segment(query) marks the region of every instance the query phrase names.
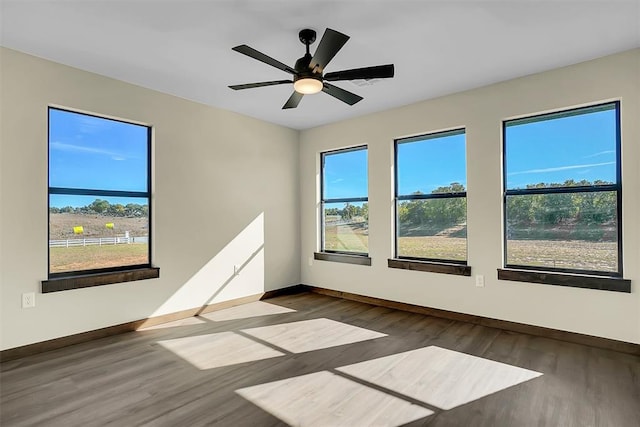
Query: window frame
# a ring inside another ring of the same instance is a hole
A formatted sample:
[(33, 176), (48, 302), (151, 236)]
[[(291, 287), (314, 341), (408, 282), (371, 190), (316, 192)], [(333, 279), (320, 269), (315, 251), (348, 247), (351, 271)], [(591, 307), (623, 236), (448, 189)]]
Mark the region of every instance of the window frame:
[[(363, 263), (358, 259), (353, 259), (353, 257), (369, 258), (369, 252), (357, 252), (347, 251), (327, 250), (325, 247), (325, 217), (324, 219), (325, 205), (328, 203), (348, 203), (359, 202), (368, 203), (368, 175), (369, 171), (368, 162), (368, 145), (365, 144), (356, 146), (326, 151), (320, 153), (320, 246), (320, 252), (315, 254), (315, 259), (329, 261), (343, 262), (353, 264), (370, 265), (370, 258), (368, 263)], [(356, 151), (367, 150), (367, 197), (362, 197), (340, 198), (325, 199), (325, 160), (327, 155), (333, 155)], [(321, 254), (331, 254), (337, 256), (324, 256)], [(369, 244), (366, 248), (369, 249)]]
[[(621, 155), (621, 106), (619, 100), (605, 102), (560, 110), (510, 119), (502, 121), (502, 179), (503, 183), (502, 206), (503, 269), (513, 271), (521, 271), (524, 276), (529, 276), (528, 280), (535, 281), (531, 274), (540, 273), (538, 274), (551, 273), (549, 277), (567, 275), (567, 277), (596, 276), (593, 278), (611, 278), (618, 279), (623, 277), (622, 190)], [(515, 196), (543, 194), (563, 194), (611, 192), (616, 191), (617, 250), (617, 271), (613, 272), (593, 270), (534, 266), (507, 263), (507, 202), (508, 196)], [(525, 189), (507, 189), (507, 142), (506, 131), (509, 124), (523, 124), (539, 122), (552, 119), (582, 115), (591, 112), (611, 110), (615, 111), (615, 138), (616, 180), (614, 184), (584, 186), (571, 186)], [(506, 280), (510, 280), (508, 273), (503, 273)], [(568, 286), (580, 286), (578, 284)]]
[[(399, 252), (399, 232), (400, 228), (398, 210), (399, 202), (407, 200), (429, 200), (440, 199), (467, 198), (467, 191), (451, 193), (436, 193), (413, 195), (399, 195), (399, 186), (398, 145), (406, 143), (413, 143), (423, 141), (428, 141), (437, 138), (460, 135), (465, 135), (465, 181), (467, 172), (466, 145), (466, 127), (459, 127), (452, 129), (437, 131), (410, 137), (398, 138), (394, 139), (394, 222), (395, 226), (394, 239), (394, 254), (395, 258), (389, 261), (388, 266), (391, 268), (398, 268), (445, 273), (465, 275), (470, 275), (470, 268), (460, 268), (460, 266), (468, 266), (468, 239), (465, 238), (467, 248), (465, 260), (456, 260), (435, 258), (402, 256)], [(424, 266), (423, 264), (432, 264), (440, 266), (432, 269)], [(450, 265), (454, 268), (444, 269), (450, 271), (441, 271), (443, 266), (448, 266)], [(468, 217), (468, 205), (465, 208), (465, 216)], [(420, 265), (411, 265), (412, 262), (422, 263)]]
[[(77, 110), (71, 108), (49, 105), (47, 109), (47, 274), (48, 280), (42, 280), (42, 293), (93, 286), (159, 277), (159, 269), (152, 266), (152, 238), (153, 234), (152, 207), (152, 155), (153, 127), (149, 125), (103, 115)], [(82, 196), (146, 198), (148, 208), (148, 242), (147, 263), (103, 268), (57, 272), (51, 273), (50, 230), (51, 195), (69, 195)], [(146, 128), (146, 159), (147, 163), (146, 180), (146, 191), (105, 190), (92, 188), (51, 187), (51, 151), (50, 147), (51, 115), (52, 110), (65, 112), (142, 127)]]

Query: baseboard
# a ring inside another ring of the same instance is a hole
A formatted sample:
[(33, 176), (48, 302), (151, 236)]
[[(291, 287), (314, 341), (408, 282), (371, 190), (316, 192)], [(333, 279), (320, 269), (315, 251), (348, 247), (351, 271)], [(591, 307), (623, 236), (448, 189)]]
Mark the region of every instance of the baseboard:
[(239, 305), (283, 295), (293, 294), (307, 291), (301, 284), (288, 287), (274, 290), (195, 308), (139, 320), (129, 322), (80, 333), (17, 347), (0, 351), (0, 361), (4, 362), (57, 349), (106, 337), (133, 331), (140, 329), (190, 317)]
[(310, 292), (369, 304), (394, 309), (485, 326), (515, 332), (537, 336), (640, 356), (640, 344), (631, 343), (572, 332), (473, 315), (399, 302), (373, 297), (307, 285), (296, 285), (284, 288), (181, 311), (107, 327), (0, 351), (0, 361), (4, 362), (60, 348), (161, 324), (260, 300), (304, 292)]
[(640, 356), (640, 344), (637, 344), (605, 338), (549, 328), (467, 314), (439, 309), (398, 302), (346, 292), (338, 291), (314, 286), (302, 285), (304, 290), (320, 294), (369, 304), (378, 306), (454, 320), (515, 332), (573, 343)]

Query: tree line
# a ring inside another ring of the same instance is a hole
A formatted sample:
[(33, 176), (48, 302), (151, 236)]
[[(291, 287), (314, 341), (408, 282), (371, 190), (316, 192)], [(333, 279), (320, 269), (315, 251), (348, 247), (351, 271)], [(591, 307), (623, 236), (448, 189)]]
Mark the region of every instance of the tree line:
[[(410, 235), (423, 232), (430, 234), (445, 229), (466, 223), (466, 214), (467, 208), (466, 197), (453, 197), (451, 198), (438, 198), (409, 200), (401, 201), (397, 207), (397, 212), (399, 223), (399, 232), (400, 236)], [(442, 186), (433, 190), (430, 194), (441, 194), (462, 193), (466, 191), (464, 185), (454, 182), (447, 186)], [(416, 190), (412, 195), (419, 195), (426, 194)]]
[[(612, 224), (616, 217), (616, 191), (598, 191), (592, 192), (516, 195), (508, 196), (506, 210), (508, 230), (529, 230), (526, 235), (531, 235), (531, 229), (547, 229), (557, 226), (571, 226), (583, 229), (595, 228)], [(434, 234), (445, 229), (466, 225), (467, 205), (466, 197), (452, 197), (409, 200), (399, 202), (397, 208), (400, 236)], [(368, 220), (369, 208), (367, 202), (358, 207), (346, 202), (344, 208), (334, 208), (326, 209), (326, 215), (338, 216), (345, 221), (360, 218)], [(606, 185), (612, 183), (599, 180), (592, 182), (585, 180), (567, 180), (561, 183), (540, 183), (527, 185), (526, 189), (569, 187), (590, 187)], [(462, 193), (466, 191), (465, 186), (454, 181), (449, 185), (436, 188), (430, 194), (441, 194)], [(427, 194), (418, 191), (411, 195)]]
[[(575, 225), (603, 225), (616, 219), (616, 191), (599, 191), (597, 192), (589, 192), (523, 195), (511, 196), (507, 197), (507, 218), (510, 225), (560, 225), (564, 224)], [(561, 184), (557, 183), (547, 184), (543, 183), (528, 185), (526, 189), (588, 186), (598, 186), (612, 184), (605, 181), (597, 180), (592, 183), (586, 180), (577, 181), (568, 180)]]
[(363, 203), (362, 206), (357, 206), (350, 203), (346, 201), (344, 208), (340, 209), (338, 208), (329, 208), (325, 209), (325, 216), (338, 216), (344, 220), (351, 220), (357, 218), (361, 218), (366, 221), (368, 221), (369, 211), (368, 207), (368, 203)]
[(61, 208), (55, 207), (50, 207), (49, 212), (54, 214), (59, 213), (86, 214), (93, 214), (118, 217), (144, 217), (148, 216), (148, 205), (144, 205), (132, 203), (124, 205), (119, 203), (113, 204), (106, 200), (96, 199), (90, 204), (85, 206), (79, 207), (66, 206)]

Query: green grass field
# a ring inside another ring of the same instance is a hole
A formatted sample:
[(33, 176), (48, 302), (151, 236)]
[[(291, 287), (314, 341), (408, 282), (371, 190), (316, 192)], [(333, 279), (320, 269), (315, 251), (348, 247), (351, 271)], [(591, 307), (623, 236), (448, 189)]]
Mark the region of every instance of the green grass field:
[[(508, 240), (508, 264), (518, 265), (617, 272), (617, 242), (606, 242), (578, 240), (564, 241), (554, 240)], [(399, 255), (410, 257), (457, 260), (467, 260), (467, 242), (465, 238), (442, 236), (410, 236), (399, 238)], [(325, 249), (331, 250), (353, 252), (368, 252), (368, 237), (367, 230), (360, 224), (350, 225), (328, 226), (325, 231)]]
[[(508, 240), (508, 264), (561, 268), (607, 271), (617, 272), (617, 246), (615, 242), (608, 242), (540, 240)], [(51, 273), (131, 265), (144, 264), (148, 262), (148, 244), (130, 244), (60, 248), (50, 248)], [(466, 239), (462, 238), (442, 236), (412, 236), (399, 238), (400, 256), (458, 260), (466, 260)], [(368, 233), (363, 223), (347, 225), (330, 226), (325, 229), (325, 249), (339, 251), (368, 253)]]
[(368, 235), (365, 227), (365, 223), (354, 223), (356, 224), (334, 225), (326, 226), (324, 239), (325, 243), (325, 249), (336, 251), (356, 252), (367, 253), (368, 251)]
[(560, 268), (617, 272), (617, 242), (597, 242), (578, 240), (567, 241), (549, 240), (509, 240), (507, 244), (508, 264)]
[(129, 265), (148, 264), (148, 244), (137, 243), (135, 244), (103, 245), (82, 246), (65, 248), (50, 248), (50, 270), (52, 273), (114, 267)]
[(398, 241), (399, 256), (401, 256), (464, 261), (467, 257), (467, 241), (463, 238), (440, 236), (413, 236), (409, 237), (400, 237)]

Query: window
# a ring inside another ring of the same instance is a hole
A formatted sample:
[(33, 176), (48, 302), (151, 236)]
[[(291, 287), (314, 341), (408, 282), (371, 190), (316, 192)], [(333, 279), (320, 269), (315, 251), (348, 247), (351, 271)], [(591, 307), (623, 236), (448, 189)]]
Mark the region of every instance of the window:
[(604, 104), (503, 122), (504, 144), (504, 211), (505, 267), (510, 268), (619, 277), (622, 276), (621, 218), (620, 115), (618, 102)]
[(321, 153), (322, 180), (321, 199), (322, 220), (321, 224), (322, 252), (368, 256), (368, 218), (369, 214), (368, 203), (367, 147), (357, 147), (336, 151)]
[(395, 144), (396, 200), (396, 255), (398, 259), (441, 262), (466, 265), (467, 256), (467, 245), (466, 163), (465, 131), (461, 129), (396, 140)]
[[(126, 270), (151, 266), (150, 251), (150, 163), (151, 129), (146, 126), (69, 111), (57, 108), (49, 108), (49, 279)], [(43, 292), (52, 287), (43, 282)]]

